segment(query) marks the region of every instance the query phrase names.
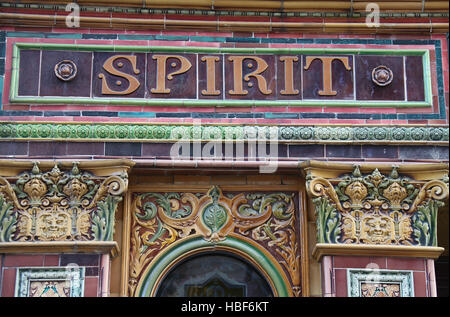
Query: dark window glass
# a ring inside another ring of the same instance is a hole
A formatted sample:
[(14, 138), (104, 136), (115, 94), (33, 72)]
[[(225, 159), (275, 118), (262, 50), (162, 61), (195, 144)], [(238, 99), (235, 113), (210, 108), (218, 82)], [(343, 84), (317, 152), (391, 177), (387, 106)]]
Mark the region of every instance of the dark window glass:
[(230, 254), (207, 254), (194, 256), (187, 259), (174, 267), (167, 275), (162, 282), (157, 292), (157, 296), (176, 297), (269, 297), (274, 296), (269, 285), (265, 278), (252, 265), (241, 259), (231, 255)]

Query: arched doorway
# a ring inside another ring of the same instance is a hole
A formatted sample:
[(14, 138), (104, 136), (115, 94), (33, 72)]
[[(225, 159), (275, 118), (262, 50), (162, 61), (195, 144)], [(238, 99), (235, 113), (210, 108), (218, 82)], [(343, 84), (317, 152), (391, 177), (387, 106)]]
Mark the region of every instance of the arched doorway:
[(260, 272), (252, 265), (243, 259), (229, 253), (223, 252), (216, 252), (212, 253), (203, 253), (192, 256), (186, 259), (177, 265), (169, 272), (161, 283), (155, 296), (174, 297), (272, 297), (273, 293), (269, 284)]

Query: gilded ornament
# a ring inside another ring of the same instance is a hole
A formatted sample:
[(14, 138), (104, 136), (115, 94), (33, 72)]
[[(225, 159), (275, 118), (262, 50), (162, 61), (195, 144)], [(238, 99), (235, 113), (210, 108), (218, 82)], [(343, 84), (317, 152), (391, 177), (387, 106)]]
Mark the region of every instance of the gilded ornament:
[(355, 181), (348, 185), (345, 190), (345, 194), (349, 196), (350, 197), (352, 206), (356, 206), (361, 207), (363, 199), (367, 196), (368, 192), (366, 186), (360, 182), (359, 181)]
[(390, 242), (395, 240), (393, 226), (393, 222), (391, 218), (387, 216), (380, 214), (367, 217), (362, 221), (361, 225), (363, 229), (361, 233), (361, 241), (366, 242), (370, 244), (390, 244)]
[(30, 204), (33, 205), (40, 205), (42, 196), (47, 192), (47, 187), (45, 183), (41, 180), (37, 178), (32, 178), (32, 179), (25, 183), (23, 187), (23, 191), (27, 194), (30, 199)]
[(60, 240), (65, 240), (71, 236), (71, 231), (72, 225), (71, 220), (71, 216), (67, 211), (61, 210), (50, 209), (44, 211), (40, 213), (36, 220), (36, 236), (39, 236), (41, 241)]
[(295, 227), (295, 206), (293, 196), (283, 193), (244, 193), (224, 195), (219, 187), (213, 186), (205, 193), (147, 193), (135, 194), (132, 204), (133, 216), (131, 226), (131, 248), (129, 272), (129, 294), (133, 296), (142, 274), (146, 267), (152, 264), (152, 260), (163, 250), (176, 241), (198, 234), (212, 244), (225, 239), (231, 234), (239, 234), (260, 244), (270, 252), (277, 255), (291, 278), (293, 289), (297, 295), (301, 295), (300, 282), (300, 264), (299, 247)]
[(308, 176), (307, 181), (307, 188), (315, 207), (315, 211), (318, 243), (339, 243), (436, 246), (437, 209), (443, 205), (442, 201), (448, 196), (448, 188), (444, 181), (433, 180), (424, 184), (400, 175), (395, 165), (388, 176), (381, 174), (377, 168), (370, 174), (364, 176), (356, 165), (351, 175), (344, 175), (332, 181), (319, 177)]
[(407, 196), (406, 187), (402, 186), (397, 182), (393, 182), (388, 188), (383, 191), (383, 196), (387, 198), (390, 202), (391, 208), (396, 209), (402, 208), (401, 207), (401, 203)]
[(80, 201), (83, 196), (88, 192), (88, 188), (86, 184), (82, 182), (77, 178), (73, 178), (68, 184), (63, 187), (63, 193), (67, 195), (71, 202), (72, 201)]
[(78, 163), (74, 162), (71, 170), (61, 171), (56, 163), (50, 171), (44, 172), (39, 169), (39, 162), (34, 162), (31, 171), (26, 171), (20, 174), (12, 186), (6, 178), (0, 177), (0, 236), (3, 241), (53, 241), (96, 240), (111, 240), (114, 228), (114, 214), (121, 195), (127, 186), (126, 175), (114, 176), (100, 178), (79, 169)]
[(383, 179), (384, 177), (379, 171), (378, 169), (375, 169), (370, 176), (369, 174), (368, 177), (368, 178), (371, 183), (377, 188)]

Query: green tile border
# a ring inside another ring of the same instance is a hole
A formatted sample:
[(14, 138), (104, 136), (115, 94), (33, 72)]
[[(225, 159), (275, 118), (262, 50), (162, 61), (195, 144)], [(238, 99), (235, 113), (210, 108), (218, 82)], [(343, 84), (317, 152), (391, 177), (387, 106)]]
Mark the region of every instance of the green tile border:
[[(268, 106), (299, 107), (324, 107), (325, 102), (327, 107), (378, 107), (399, 108), (432, 107), (432, 101), (430, 58), (428, 50), (422, 49), (376, 49), (326, 48), (233, 48), (201, 47), (145, 46), (110, 45), (68, 44), (42, 43), (15, 43), (13, 49), (10, 94), (10, 102), (16, 104), (80, 104), (87, 105), (154, 106), (195, 107), (251, 107)], [(226, 53), (243, 54), (313, 54), (317, 55), (340, 54), (360, 54), (414, 56), (423, 56), (425, 96), (425, 102), (391, 101), (321, 100), (300, 100), (296, 101), (268, 100), (195, 100), (174, 99), (113, 98), (84, 97), (80, 98), (64, 97), (18, 97), (18, 77), (20, 61), (20, 49), (72, 50), (82, 51), (142, 52), (209, 53), (222, 54)]]
[(209, 124), (195, 125), (191, 124), (149, 123), (113, 123), (69, 122), (65, 123), (51, 122), (0, 122), (0, 141), (67, 141), (114, 142), (157, 142), (170, 143), (182, 140), (187, 141), (198, 140), (206, 142), (213, 140), (228, 142), (233, 141), (247, 141), (249, 134), (257, 137), (269, 135), (270, 130), (276, 134), (276, 141), (282, 143), (309, 143), (352, 144), (425, 144), (443, 146), (449, 146), (449, 131), (447, 126), (384, 126), (358, 125), (257, 125), (221, 124)]

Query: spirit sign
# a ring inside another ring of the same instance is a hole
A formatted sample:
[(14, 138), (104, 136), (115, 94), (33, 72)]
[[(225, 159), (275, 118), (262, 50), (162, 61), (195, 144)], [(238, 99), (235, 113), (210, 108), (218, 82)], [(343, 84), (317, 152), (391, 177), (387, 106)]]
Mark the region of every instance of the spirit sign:
[(223, 49), (209, 50), (205, 48), (158, 48), (152, 47), (135, 49), (113, 46), (109, 49), (103, 45), (100, 49), (90, 46), (73, 48), (40, 44), (36, 50), (31, 44), (16, 44), (20, 49), (14, 50), (17, 55), (10, 98), (13, 103), (30, 102), (42, 103), (63, 102), (67, 104), (75, 103), (98, 104), (145, 104), (218, 106), (239, 105), (283, 105), (300, 106), (304, 105), (383, 106), (430, 106), (428, 51), (394, 51), (319, 49), (278, 50), (264, 49)]

